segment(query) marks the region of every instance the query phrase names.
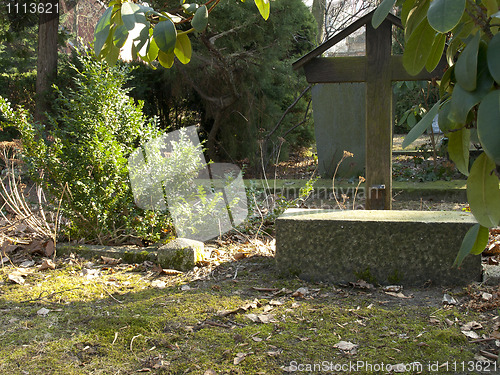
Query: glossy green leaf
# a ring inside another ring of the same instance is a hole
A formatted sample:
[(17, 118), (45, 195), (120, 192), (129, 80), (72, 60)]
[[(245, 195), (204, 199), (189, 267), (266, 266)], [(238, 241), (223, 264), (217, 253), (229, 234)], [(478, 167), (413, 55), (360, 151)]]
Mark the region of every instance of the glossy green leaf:
[(196, 31), (201, 32), (207, 27), (208, 23), (208, 11), (207, 7), (204, 5), (200, 7), (196, 10), (196, 11), (191, 22), (192, 27), (196, 30)]
[(270, 0), (254, 0), (257, 7), (262, 17), (266, 20), (269, 18), (270, 12)]
[(435, 30), (441, 33), (446, 33), (452, 30), (460, 21), (465, 10), (466, 0), (435, 0), (430, 3), (427, 15), (429, 23)]
[(144, 23), (146, 20), (144, 14), (140, 13), (140, 8), (137, 4), (129, 2), (122, 3), (121, 14), (123, 23), (128, 30), (134, 29), (136, 22)]
[(158, 59), (161, 65), (166, 68), (168, 69), (171, 68), (174, 62), (175, 55), (173, 51), (169, 53), (165, 53), (161, 50), (159, 50), (158, 55)]
[(432, 45), (436, 35), (434, 30), (425, 19), (424, 19), (415, 30), (409, 38), (404, 51), (403, 58), (403, 65), (410, 75), (417, 75), (424, 67), (430, 55), (431, 51), (430, 45)]
[(377, 8), (374, 13), (372, 19), (372, 24), (373, 28), (377, 28), (383, 22), (390, 12), (394, 6), (396, 2), (396, 0), (384, 0)]
[(471, 92), (463, 89), (460, 84), (456, 84), (452, 93), (451, 106), (449, 117), (451, 121), (455, 122), (462, 125), (466, 124), (467, 118), (469, 111), (483, 99), (490, 91), (493, 85), (494, 81), (489, 73), (488, 69), (481, 64), (476, 90)]
[(120, 48), (119, 48), (113, 44), (110, 44), (110, 51), (105, 55), (105, 59), (108, 64), (108, 65), (113, 66), (115, 65), (118, 59), (120, 52)]
[(460, 126), (459, 125), (449, 119), (449, 115), (451, 107), (451, 102), (452, 101), (448, 100), (447, 101), (443, 103), (439, 111), (438, 120), (439, 127), (440, 129), (443, 133), (447, 133), (458, 128)]
[(469, 175), (469, 159), (470, 137), (470, 130), (466, 128), (462, 128), (458, 130), (448, 133), (447, 135), (449, 139), (448, 150), (450, 158), (455, 164), (458, 170), (463, 174), (467, 176)]
[(499, 11), (499, 3), (496, 1), (498, 0), (483, 0), (482, 3), (484, 4), (487, 9), (487, 16), (491, 16), (494, 14)]
[[(413, 5), (409, 11), (405, 25), (405, 31), (404, 29), (406, 43), (410, 37), (422, 21), (427, 18), (427, 13), (429, 6), (431, 0), (420, 0), (413, 3)], [(409, 4), (412, 4), (410, 0)]]
[(483, 252), (486, 247), (488, 242), (489, 232), (488, 228), (484, 227), (479, 224), (476, 224), (469, 229), (464, 238), (460, 249), (454, 262), (453, 266), (459, 267), (467, 255), (472, 254), (477, 255)]
[(496, 82), (500, 85), (500, 32), (493, 37), (489, 43), (487, 53), (487, 60), (488, 66), (490, 73)]
[(121, 5), (117, 10), (115, 6), (113, 12), (111, 19), (111, 24), (116, 26), (117, 27), (123, 25), (123, 22), (121, 16)]
[(487, 156), (494, 161), (498, 165), (500, 165), (500, 90), (495, 90), (486, 95), (479, 106), (477, 118), (477, 131), (479, 139)]
[(114, 28), (111, 28), (110, 33), (109, 31), (108, 37), (105, 42), (105, 43), (101, 49), (100, 54), (96, 56), (100, 59), (102, 59), (106, 57), (106, 55), (112, 51), (112, 47), (114, 47), (113, 40), (113, 34)]
[(147, 54), (147, 58), (149, 61), (153, 61), (157, 58), (159, 51), (159, 49), (154, 39), (151, 39), (150, 42), (149, 49)]
[(448, 62), (450, 66), (455, 64), (456, 60), (456, 56), (459, 50), (463, 49), (463, 40), (467, 39), (470, 35), (475, 34), (476, 26), (471, 20), (467, 20), (463, 23), (459, 23), (456, 28), (452, 32), (451, 37), (447, 43), (446, 53)]
[(118, 26), (115, 31), (113, 37), (113, 41), (114, 45), (118, 48), (122, 48), (126, 41), (128, 37), (129, 33), (127, 28), (123, 24), (119, 26)]
[(159, 49), (166, 54), (169, 54), (174, 51), (176, 44), (177, 36), (177, 32), (174, 23), (169, 19), (159, 22), (155, 27), (153, 33), (153, 37)]
[(98, 57), (105, 43), (108, 38), (110, 29), (110, 22), (113, 10), (113, 7), (108, 7), (99, 20), (96, 26), (94, 36), (94, 51)]
[(409, 127), (412, 128), (416, 125), (417, 121), (417, 120), (414, 113), (412, 112), (408, 114), (407, 121)]
[(419, 137), (431, 126), (434, 119), (437, 114), (438, 114), (440, 102), (437, 102), (428, 112), (411, 130), (405, 138), (402, 144), (402, 147), (405, 148), (415, 141)]
[(192, 54), (192, 48), (190, 40), (187, 34), (183, 33), (184, 34), (178, 34), (177, 39), (176, 45), (174, 51), (175, 55), (182, 64), (186, 64), (190, 62)]
[(195, 3), (190, 3), (192, 4), (183, 4), (182, 7), (184, 11), (185, 12), (189, 14), (194, 14), (198, 8), (199, 6), (199, 5)]
[(428, 72), (432, 71), (436, 68), (440, 61), (443, 55), (446, 39), (446, 34), (438, 34), (434, 40), (432, 45), (430, 54), (427, 60), (425, 67)]
[(406, 25), (408, 17), (414, 6), (414, 2), (406, 1), (402, 4), (401, 10), (400, 17), (403, 27), (406, 27)]
[(480, 34), (478, 31), (464, 49), (458, 59), (455, 68), (455, 74), (457, 81), (464, 90), (473, 91), (476, 89), (477, 79), (477, 73), (478, 55), (480, 40)]
[(467, 182), (467, 198), (472, 212), (479, 223), (486, 227), (495, 227), (499, 225), (500, 219), (500, 197), (499, 180), (494, 171), (496, 167), (494, 161), (489, 158), (486, 153), (482, 153), (476, 160), (472, 166), (470, 172)]

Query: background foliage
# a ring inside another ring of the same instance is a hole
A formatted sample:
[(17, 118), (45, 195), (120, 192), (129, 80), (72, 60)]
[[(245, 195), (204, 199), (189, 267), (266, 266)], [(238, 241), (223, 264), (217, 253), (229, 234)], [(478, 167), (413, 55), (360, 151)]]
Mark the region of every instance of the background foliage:
[[(311, 49), (315, 34), (315, 23), (309, 11), (300, 0), (278, 1), (272, 3), (272, 14), (266, 22), (259, 16), (251, 2), (221, 2), (211, 14), (206, 31), (191, 39), (194, 53), (190, 63), (184, 66), (178, 62), (169, 70), (160, 68), (153, 70), (142, 64), (135, 72), (130, 84), (133, 88), (131, 95), (146, 102), (145, 110), (148, 115), (158, 115), (161, 125), (177, 128), (201, 122), (201, 137), (208, 141), (206, 145), (211, 159), (233, 161), (246, 159), (254, 165), (260, 164), (259, 142), (273, 129), (284, 112), (306, 85), (305, 79), (292, 71), (291, 64), (294, 60)], [(295, 107), (266, 144), (265, 155), (274, 160), (282, 142), (277, 138), (303, 119), (308, 100), (303, 100)], [(308, 121), (288, 135), (281, 151), (282, 157), (286, 157), (289, 144), (301, 146), (310, 143), (313, 139), (312, 123)]]

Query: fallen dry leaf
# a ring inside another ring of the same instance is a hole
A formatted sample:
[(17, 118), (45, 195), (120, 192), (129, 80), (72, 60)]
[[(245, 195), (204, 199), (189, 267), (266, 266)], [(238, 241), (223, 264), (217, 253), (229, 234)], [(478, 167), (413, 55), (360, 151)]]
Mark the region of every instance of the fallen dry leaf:
[(468, 331), (482, 329), (483, 327), (480, 323), (475, 321), (470, 321), (472, 322), (467, 323), (461, 327), (461, 330), (464, 331)]
[(496, 241), (492, 243), (484, 250), (483, 254), (486, 255), (492, 256), (493, 255), (499, 255), (500, 253), (500, 241)]
[(45, 259), (38, 269), (38, 271), (43, 271), (49, 269), (54, 270), (56, 267), (53, 261), (49, 259)]
[(351, 342), (343, 341), (341, 341), (336, 344), (333, 347), (343, 351), (354, 355), (359, 345), (355, 344)]
[(383, 292), (386, 294), (395, 297), (405, 299), (409, 299), (413, 298), (413, 295), (407, 296), (406, 296), (401, 292)]
[(160, 265), (156, 265), (156, 264), (152, 267), (151, 271), (157, 273), (161, 275), (173, 276), (181, 274), (184, 272), (173, 269), (163, 269)]
[(233, 259), (237, 261), (238, 260), (240, 260), (246, 258), (248, 254), (244, 252), (239, 252), (234, 254)]
[(33, 266), (34, 264), (35, 266), (35, 261), (31, 260), (27, 260), (23, 262), (18, 266), (25, 268), (28, 268)]
[(236, 309), (232, 310), (223, 310), (219, 312), (218, 313), (219, 316), (226, 317), (226, 316), (240, 313), (245, 312), (251, 309), (255, 309), (260, 307), (262, 306), (259, 300), (258, 299), (254, 299), (253, 301), (241, 306)]
[(25, 279), (18, 273), (12, 273), (8, 275), (9, 282), (10, 281), (17, 284), (22, 285), (25, 283)]
[(275, 351), (267, 351), (266, 353), (268, 356), (275, 357), (279, 356), (281, 353), (281, 351), (279, 350)]
[(493, 331), (490, 335), (490, 337), (495, 339), (500, 340), (500, 332), (498, 331)]
[(54, 253), (55, 251), (55, 247), (54, 242), (51, 238), (44, 246), (43, 253), (43, 255), (47, 257), (51, 257)]
[(386, 292), (390, 292), (397, 293), (402, 291), (403, 290), (403, 286), (399, 285), (391, 285), (383, 287), (383, 291)]
[(358, 280), (356, 283), (350, 282), (349, 283), (352, 287), (360, 289), (367, 289), (372, 290), (370, 289), (375, 289), (374, 285), (369, 283), (364, 280)]
[(269, 305), (265, 305), (263, 309), (264, 313), (267, 313), (274, 309), (274, 307), (268, 304)]
[(164, 274), (168, 276), (174, 276), (178, 275), (183, 274), (183, 273), (184, 272), (173, 269), (162, 269), (161, 274)]
[(442, 302), (443, 304), (452, 305), (457, 305), (458, 303), (458, 301), (453, 297), (447, 294), (444, 294), (443, 297)]
[(121, 263), (122, 259), (120, 258), (113, 258), (109, 257), (101, 256), (101, 260), (102, 260), (104, 264), (111, 265), (117, 265)]
[(239, 364), (245, 359), (247, 355), (252, 354), (250, 353), (237, 353), (235, 358), (233, 360), (234, 365), (238, 365)]
[(46, 316), (50, 311), (51, 310), (44, 308), (42, 308), (37, 311), (38, 316), (39, 315), (42, 316)]
[(101, 273), (99, 269), (95, 269), (83, 268), (81, 274), (83, 277), (89, 280), (100, 277), (101, 275)]
[(19, 245), (12, 244), (8, 244), (6, 241), (2, 246), (1, 252), (3, 253), (1, 254), (7, 254), (16, 250), (19, 246)]
[(246, 317), (254, 322), (259, 323), (265, 323), (263, 324), (274, 322), (274, 315), (270, 314), (257, 314), (249, 313), (251, 314), (246, 314), (245, 317)]
[(483, 292), (482, 291), (481, 297), (483, 300), (488, 301), (492, 299), (493, 299), (493, 295), (491, 293)]
[(210, 369), (209, 369), (205, 371), (203, 375), (217, 375), (217, 374), (214, 370)]
[(309, 292), (309, 289), (306, 287), (300, 287), (302, 288), (298, 288), (292, 295), (292, 297), (297, 298), (302, 298), (306, 296)]
[(445, 318), (445, 321), (448, 326), (453, 326), (454, 324), (454, 322), (447, 318)]
[(474, 339), (478, 339), (479, 337), (479, 336), (476, 332), (472, 331), (466, 331), (462, 330), (461, 332), (466, 336), (469, 338)]
[(166, 286), (166, 282), (162, 280), (154, 280), (153, 282), (152, 280), (151, 286), (160, 289), (164, 289)]

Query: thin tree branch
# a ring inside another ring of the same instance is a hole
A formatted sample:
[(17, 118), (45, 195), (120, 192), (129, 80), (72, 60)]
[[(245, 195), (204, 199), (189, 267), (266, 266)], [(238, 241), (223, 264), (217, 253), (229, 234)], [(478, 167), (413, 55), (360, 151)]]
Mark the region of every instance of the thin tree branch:
[(285, 111), (280, 119), (276, 125), (267, 135), (265, 139), (266, 143), (273, 134), (274, 134), (281, 124), (286, 116), (294, 107), (305, 94), (311, 89), (312, 85), (310, 83), (295, 100)]

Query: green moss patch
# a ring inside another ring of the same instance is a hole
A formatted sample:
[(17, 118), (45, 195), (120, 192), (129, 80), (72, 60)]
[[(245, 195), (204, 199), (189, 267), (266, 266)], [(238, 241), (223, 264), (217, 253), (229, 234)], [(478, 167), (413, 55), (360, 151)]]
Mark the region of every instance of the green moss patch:
[[(420, 363), (424, 366), (444, 362), (472, 363), (482, 347), (461, 333), (461, 326), (474, 320), (482, 324), (476, 333), (488, 335), (493, 329), (494, 312), (480, 314), (455, 306), (441, 306), (442, 290), (415, 291), (415, 297), (406, 299), (388, 295), (379, 290), (361, 290), (324, 284), (309, 284), (300, 280), (277, 278), (272, 259), (251, 257), (242, 261), (223, 264), (203, 276), (194, 272), (178, 276), (159, 275), (146, 266), (109, 266), (60, 261), (56, 270), (27, 274), (24, 286), (9, 282), (8, 275), (16, 270), (10, 266), (2, 269), (0, 292), (0, 323), (2, 327), (0, 353), (0, 373), (17, 374), (134, 374), (140, 371), (157, 374), (203, 374), (210, 369), (219, 374), (281, 374), (300, 368), (309, 373), (336, 373), (329, 370), (356, 363), (366, 366)], [(342, 349), (341, 342), (353, 344), (353, 350)], [(357, 368), (359, 373), (370, 373), (365, 369)]]

